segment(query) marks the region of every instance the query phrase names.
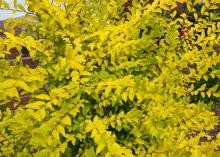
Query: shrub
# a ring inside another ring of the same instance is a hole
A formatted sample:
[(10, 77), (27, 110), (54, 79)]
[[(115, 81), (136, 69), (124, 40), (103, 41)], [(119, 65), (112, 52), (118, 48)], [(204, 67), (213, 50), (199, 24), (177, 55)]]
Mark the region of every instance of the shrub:
[[(216, 101), (193, 101), (192, 96), (210, 97), (214, 100), (219, 98), (219, 81), (206, 85), (209, 79), (220, 79), (219, 67), (220, 55), (217, 49), (220, 39), (220, 27), (218, 6), (214, 0), (205, 0), (203, 5), (199, 0), (167, 0), (161, 1), (135, 0), (131, 1), (123, 0), (76, 0), (55, 0), (51, 2), (47, 0), (26, 0), (27, 10), (14, 0), (15, 9), (28, 13), (23, 19), (12, 20), (8, 22), (7, 31), (4, 38), (0, 39), (0, 77), (1, 83), (0, 87), (1, 117), (0, 152), (2, 156), (42, 157), (65, 156), (83, 156), (87, 157), (100, 156), (123, 156), (127, 157), (138, 156), (166, 157), (211, 156), (220, 143), (220, 136), (212, 137), (208, 135), (207, 130), (213, 129), (218, 123), (218, 119), (208, 106)], [(9, 62), (6, 58), (12, 48), (16, 48), (20, 51), (23, 45), (27, 48), (32, 58), (39, 61), (39, 66), (33, 69), (21, 63), (21, 53), (14, 61)], [(30, 94), (30, 100), (27, 105), (20, 105), (20, 95)], [(16, 37), (13, 27), (23, 25), (27, 29)], [(14, 111), (4, 108), (11, 100), (15, 101), (15, 105), (20, 106)], [(0, 1), (1, 7), (7, 10), (9, 6), (4, 1)], [(184, 11), (178, 11), (178, 5), (186, 6)]]

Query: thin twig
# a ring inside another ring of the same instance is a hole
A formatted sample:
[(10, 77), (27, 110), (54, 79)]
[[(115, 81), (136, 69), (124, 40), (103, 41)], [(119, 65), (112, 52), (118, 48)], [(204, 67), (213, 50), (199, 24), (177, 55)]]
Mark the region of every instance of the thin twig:
[[(64, 31), (64, 33), (65, 33), (70, 41), (71, 44), (73, 48), (75, 47), (73, 41), (72, 43), (72, 39), (71, 36), (66, 33), (65, 32), (65, 30), (60, 23), (56, 20), (55, 21), (55, 22), (62, 31)], [(43, 8), (40, 9), (45, 13), (52, 19), (53, 19), (53, 18), (48, 11)]]
[(68, 17), (70, 15), (75, 8), (76, 6), (77, 5), (82, 1), (80, 0), (78, 2), (77, 1), (67, 15)]
[(69, 15), (67, 11), (67, 6), (65, 0), (63, 0), (63, 2), (66, 14), (67, 19), (69, 23), (70, 32), (71, 30), (72, 32), (72, 27), (71, 27)]
[(0, 8), (0, 10), (1, 10), (5, 11), (3, 10), (8, 11), (13, 11), (25, 13), (31, 15), (36, 15), (34, 13), (26, 11), (24, 11), (17, 9), (7, 8), (9, 9)]

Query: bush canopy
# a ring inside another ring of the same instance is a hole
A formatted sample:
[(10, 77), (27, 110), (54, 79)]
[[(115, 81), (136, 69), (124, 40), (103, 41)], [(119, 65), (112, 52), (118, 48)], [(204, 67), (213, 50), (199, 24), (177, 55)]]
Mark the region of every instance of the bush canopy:
[[(219, 146), (220, 140), (220, 134), (211, 137), (209, 133), (218, 123), (218, 118), (211, 109), (219, 101), (220, 77), (220, 23), (219, 0), (204, 0), (204, 4), (199, 0), (80, 0), (26, 0), (26, 8), (14, 0), (14, 8), (10, 7), (4, 0), (0, 0), (0, 9), (26, 12), (25, 18), (17, 19), (8, 19), (3, 32), (4, 37), (0, 39), (0, 120), (0, 156), (37, 157), (97, 157), (190, 157), (211, 157)], [(32, 68), (22, 63), (22, 47), (26, 47), (32, 59), (38, 60), (39, 64), (36, 68)], [(12, 48), (16, 48), (20, 54), (13, 60), (6, 59)], [(30, 96), (30, 101), (25, 105), (21, 105), (21, 98), (24, 94)], [(11, 110), (6, 106), (13, 101), (16, 110)], [(22, 26), (21, 33), (16, 35), (15, 28)]]

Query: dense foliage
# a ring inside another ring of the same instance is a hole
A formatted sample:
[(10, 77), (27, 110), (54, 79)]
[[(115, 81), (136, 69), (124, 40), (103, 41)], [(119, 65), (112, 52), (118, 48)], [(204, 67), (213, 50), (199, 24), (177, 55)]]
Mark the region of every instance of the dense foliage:
[[(5, 38), (0, 38), (0, 102), (1, 106), (0, 123), (0, 156), (10, 156), (31, 157), (78, 156), (93, 157), (98, 156), (151, 157), (199, 157), (211, 157), (220, 142), (220, 134), (214, 137), (209, 136), (207, 130), (212, 130), (219, 120), (211, 110), (210, 106), (215, 104), (220, 96), (219, 89), (220, 67), (219, 69), (220, 53), (219, 49), (220, 35), (219, 9), (217, 5), (218, 0), (204, 0), (204, 4), (200, 4), (200, 0), (128, 0), (55, 0), (51, 2), (47, 0), (26, 0), (27, 8), (25, 8), (14, 0), (14, 10), (28, 13), (23, 19), (9, 20), (6, 24)], [(21, 50), (22, 46), (27, 48), (32, 58), (39, 61), (39, 66), (33, 69), (23, 65), (21, 59), (22, 55)], [(15, 46), (21, 54), (13, 61), (9, 62), (6, 57)], [(20, 105), (20, 96), (30, 94), (31, 100), (27, 105)], [(15, 35), (14, 27), (24, 25), (26, 29), (20, 35)], [(13, 100), (17, 106), (17, 110), (10, 110), (6, 105)], [(9, 10), (9, 6), (4, 0), (0, 0), (1, 9)], [(182, 11), (178, 6), (185, 7)]]

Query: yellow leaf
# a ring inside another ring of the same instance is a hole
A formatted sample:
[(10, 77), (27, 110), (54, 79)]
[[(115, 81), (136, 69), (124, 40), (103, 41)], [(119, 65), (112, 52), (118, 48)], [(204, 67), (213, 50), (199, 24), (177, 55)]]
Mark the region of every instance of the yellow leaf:
[(155, 12), (162, 13), (162, 9), (161, 8), (157, 8), (153, 10)]
[(55, 130), (52, 131), (52, 135), (55, 139), (59, 140), (59, 132)]
[(74, 59), (75, 60), (80, 63), (86, 62), (85, 61), (85, 59), (83, 55), (77, 55), (79, 56), (75, 56)]
[(137, 92), (136, 95), (139, 102), (141, 102), (143, 99), (143, 97), (141, 93), (139, 92)]
[(128, 93), (126, 92), (124, 92), (121, 96), (124, 101), (128, 101), (127, 100)]
[(177, 11), (175, 9), (172, 14), (171, 12), (171, 17), (173, 18), (177, 15)]
[(211, 73), (211, 77), (214, 79), (215, 78), (215, 74), (213, 73)]
[(48, 95), (44, 94), (41, 94), (36, 96), (37, 99), (46, 100), (50, 100), (50, 97)]
[(91, 73), (86, 71), (82, 71), (81, 73), (80, 71), (80, 75), (87, 76), (91, 75)]
[(44, 104), (45, 106), (45, 102), (41, 101), (37, 101), (37, 102), (30, 103), (25, 106), (27, 108), (34, 109), (38, 109), (42, 107)]
[(108, 151), (105, 155), (105, 157), (112, 157), (111, 153), (109, 152)]
[(65, 116), (62, 120), (61, 123), (65, 125), (71, 125), (71, 118), (69, 116)]
[(210, 4), (209, 0), (204, 0), (205, 5), (208, 9), (209, 8)]
[(128, 96), (131, 101), (133, 101), (135, 95), (135, 91), (134, 88), (130, 88), (129, 91), (129, 95)]
[(207, 75), (203, 75), (203, 77), (207, 82), (208, 80), (208, 76)]
[(92, 121), (88, 120), (86, 120), (86, 126), (85, 131), (88, 132), (92, 131), (94, 128), (94, 123), (93, 125)]
[(213, 5), (208, 8), (210, 9), (218, 9), (218, 6), (214, 5)]
[(99, 145), (98, 146), (96, 150), (96, 154), (98, 154), (105, 148), (105, 144), (104, 143)]
[(107, 86), (105, 89), (104, 95), (107, 97), (110, 95), (112, 88), (111, 86)]
[(196, 13), (194, 13), (194, 17), (196, 21), (198, 18), (198, 14)]
[(59, 101), (58, 99), (53, 99), (52, 102), (54, 105), (58, 105)]
[(200, 91), (204, 91), (206, 87), (206, 84), (204, 84), (197, 90)]
[(82, 83), (85, 83), (89, 81), (91, 79), (87, 78), (84, 78), (80, 79), (81, 84)]
[(210, 99), (211, 95), (211, 92), (206, 92), (207, 95)]
[(23, 5), (21, 4), (17, 4), (17, 6), (19, 9), (20, 10), (23, 12), (25, 11), (25, 9)]
[(64, 153), (67, 148), (67, 142), (64, 143), (59, 146), (60, 151), (63, 153)]
[(216, 97), (220, 97), (220, 93), (214, 93), (212, 94)]
[(46, 105), (47, 108), (52, 109), (53, 107), (52, 108), (52, 103), (51, 102), (47, 102)]
[(15, 80), (9, 79), (3, 82), (1, 82), (0, 89), (9, 88), (13, 86), (14, 86), (15, 82)]
[(46, 140), (47, 143), (50, 147), (52, 143), (52, 141), (51, 136), (49, 136)]
[(201, 9), (201, 14), (204, 14), (206, 10), (206, 6), (204, 4)]
[(204, 99), (205, 97), (205, 92), (201, 92), (201, 95)]
[(14, 97), (18, 98), (19, 96), (19, 94), (16, 88), (12, 87), (13, 88), (6, 89), (4, 92), (4, 94), (10, 97)]
[(85, 67), (80, 64), (80, 63), (72, 61), (73, 62), (70, 62), (71, 67), (75, 68), (73, 69), (78, 69), (79, 71), (83, 71)]
[(216, 85), (208, 89), (209, 92), (216, 92), (218, 90), (218, 86), (219, 86), (217, 83)]
[(148, 153), (150, 153), (154, 151), (155, 149), (155, 147), (154, 146), (150, 146), (148, 149)]
[(57, 127), (57, 131), (63, 135), (65, 135), (65, 130), (63, 126), (62, 125), (58, 125)]
[(40, 109), (36, 114), (37, 114), (36, 117), (36, 119), (40, 121), (45, 118), (46, 114), (46, 111), (44, 109)]
[(25, 82), (21, 80), (17, 80), (16, 82), (16, 86), (25, 90), (26, 91), (30, 91), (29, 87), (28, 86)]

